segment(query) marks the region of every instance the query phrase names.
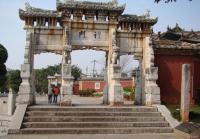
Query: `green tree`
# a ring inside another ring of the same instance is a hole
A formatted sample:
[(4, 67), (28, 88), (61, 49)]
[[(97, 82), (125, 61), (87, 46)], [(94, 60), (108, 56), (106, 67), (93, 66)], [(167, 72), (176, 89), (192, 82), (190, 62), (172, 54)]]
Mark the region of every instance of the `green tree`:
[(3, 64), (7, 61), (8, 55), (6, 48), (2, 45), (0, 43), (0, 63)]
[(6, 80), (7, 82), (6, 74), (7, 72), (6, 67), (4, 63), (7, 61), (8, 55), (6, 48), (2, 45), (0, 43), (0, 92), (5, 92), (6, 90), (5, 91), (6, 87)]
[(82, 70), (77, 66), (76, 65), (72, 65), (71, 72), (72, 76), (74, 77), (74, 81), (77, 81), (81, 76)]
[(7, 74), (8, 80), (8, 87), (12, 89), (16, 92), (20, 91), (19, 90), (19, 87), (22, 81), (20, 74), (20, 70), (10, 70), (12, 71), (8, 71), (8, 76)]
[(61, 66), (59, 65), (56, 65), (52, 66), (48, 66), (47, 68), (37, 69), (35, 71), (35, 86), (36, 92), (41, 93), (46, 92), (47, 94), (48, 90), (48, 79), (47, 81), (48, 76), (52, 76), (56, 74), (54, 73), (56, 73), (60, 74), (61, 70)]
[[(61, 65), (55, 65), (53, 66), (48, 66), (47, 68), (37, 69), (35, 71), (35, 84), (36, 92), (41, 93), (45, 92), (46, 94), (48, 91), (48, 79), (47, 81), (48, 76), (54, 76), (55, 74), (56, 73), (61, 74)], [(80, 78), (82, 72), (80, 68), (74, 65), (72, 67), (71, 73), (74, 78), (74, 80), (76, 80)]]

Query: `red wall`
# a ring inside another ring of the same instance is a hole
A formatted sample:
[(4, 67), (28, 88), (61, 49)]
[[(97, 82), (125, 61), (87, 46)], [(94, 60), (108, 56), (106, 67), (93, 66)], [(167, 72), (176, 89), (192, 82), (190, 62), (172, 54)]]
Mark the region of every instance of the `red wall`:
[(96, 89), (97, 92), (102, 92), (105, 85), (105, 82), (103, 81), (82, 81), (82, 90), (91, 89), (95, 89), (95, 83), (98, 82), (100, 83), (100, 89)]
[[(74, 94), (78, 94), (79, 90), (79, 88), (82, 84), (82, 90), (91, 89), (95, 89), (95, 84), (96, 82), (100, 82), (100, 89), (96, 89), (97, 92), (103, 92), (103, 90), (105, 86), (105, 82), (101, 80), (94, 80), (96, 81), (88, 80), (90, 81), (86, 80), (85, 81), (81, 81), (74, 83), (73, 88), (73, 90)], [(123, 88), (124, 87), (134, 86), (133, 81), (131, 80), (121, 80), (120, 82)]]
[(161, 101), (165, 104), (180, 104), (181, 92), (181, 76), (182, 64), (189, 63), (187, 64), (191, 64), (191, 80), (193, 77), (193, 83), (191, 91), (191, 104), (194, 104), (194, 97), (193, 97), (197, 88), (200, 88), (200, 63), (198, 59), (193, 56), (182, 56), (164, 55), (155, 55), (155, 63), (158, 68), (158, 84), (161, 90)]

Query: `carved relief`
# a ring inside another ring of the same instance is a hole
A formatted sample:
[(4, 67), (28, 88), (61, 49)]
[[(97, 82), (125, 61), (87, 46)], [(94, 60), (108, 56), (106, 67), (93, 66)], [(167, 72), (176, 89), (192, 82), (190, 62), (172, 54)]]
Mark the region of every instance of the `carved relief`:
[(79, 34), (79, 38), (86, 38), (86, 31), (80, 31)]
[(101, 31), (95, 31), (94, 34), (94, 38), (96, 39), (100, 39), (101, 37)]
[(119, 48), (118, 47), (114, 47), (113, 50), (111, 62), (113, 64), (119, 64), (120, 56), (119, 52)]
[(71, 64), (71, 47), (69, 46), (67, 46), (63, 52), (63, 63), (67, 64)]
[(117, 47), (116, 35), (116, 31), (117, 30), (113, 31), (112, 36), (112, 45), (113, 47)]

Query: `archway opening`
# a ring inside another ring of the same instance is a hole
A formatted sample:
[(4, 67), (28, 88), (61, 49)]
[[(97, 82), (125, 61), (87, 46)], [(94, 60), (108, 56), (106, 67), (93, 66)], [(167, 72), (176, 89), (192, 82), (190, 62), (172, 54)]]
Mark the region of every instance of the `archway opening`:
[(80, 77), (78, 80), (74, 81), (73, 90), (73, 94), (78, 98), (80, 99), (75, 99), (77, 100), (72, 103), (75, 105), (99, 105), (103, 103), (103, 92), (105, 85), (104, 77), (105, 73), (106, 59), (106, 52), (102, 51), (92, 50), (75, 50), (71, 52), (72, 60), (72, 64), (75, 65), (80, 68), (82, 72)]
[[(55, 77), (55, 75), (60, 75), (61, 73), (61, 63), (62, 57), (63, 56), (52, 53), (42, 53), (34, 56), (34, 76), (35, 74), (34, 80), (34, 84), (35, 88), (34, 89), (36, 101), (36, 104), (48, 104), (48, 94), (49, 84), (50, 86), (54, 85), (60, 87), (61, 85), (61, 81), (60, 79), (56, 80), (56, 78), (52, 78), (51, 82), (49, 82), (48, 78), (51, 77)], [(60, 97), (59, 96), (57, 102), (61, 101), (60, 100)]]
[(123, 89), (124, 101), (124, 105), (133, 105), (135, 101), (135, 97), (136, 83), (136, 73), (139, 68), (139, 61), (135, 59), (133, 55), (122, 55), (120, 58), (121, 74), (121, 80), (120, 82)]

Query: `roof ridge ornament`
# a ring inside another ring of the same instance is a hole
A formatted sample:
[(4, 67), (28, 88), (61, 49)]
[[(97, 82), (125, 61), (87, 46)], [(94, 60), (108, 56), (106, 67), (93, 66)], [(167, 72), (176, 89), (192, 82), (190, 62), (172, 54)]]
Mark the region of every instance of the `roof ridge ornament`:
[(116, 7), (118, 4), (118, 0), (112, 0), (112, 2)]
[(70, 2), (71, 2), (71, 3), (75, 1), (73, 0), (63, 0), (65, 3)]
[(150, 13), (152, 12), (148, 9), (146, 9), (144, 13), (144, 16), (148, 18), (150, 18)]
[(25, 8), (27, 11), (31, 10), (32, 7), (31, 7), (29, 2), (25, 2)]

